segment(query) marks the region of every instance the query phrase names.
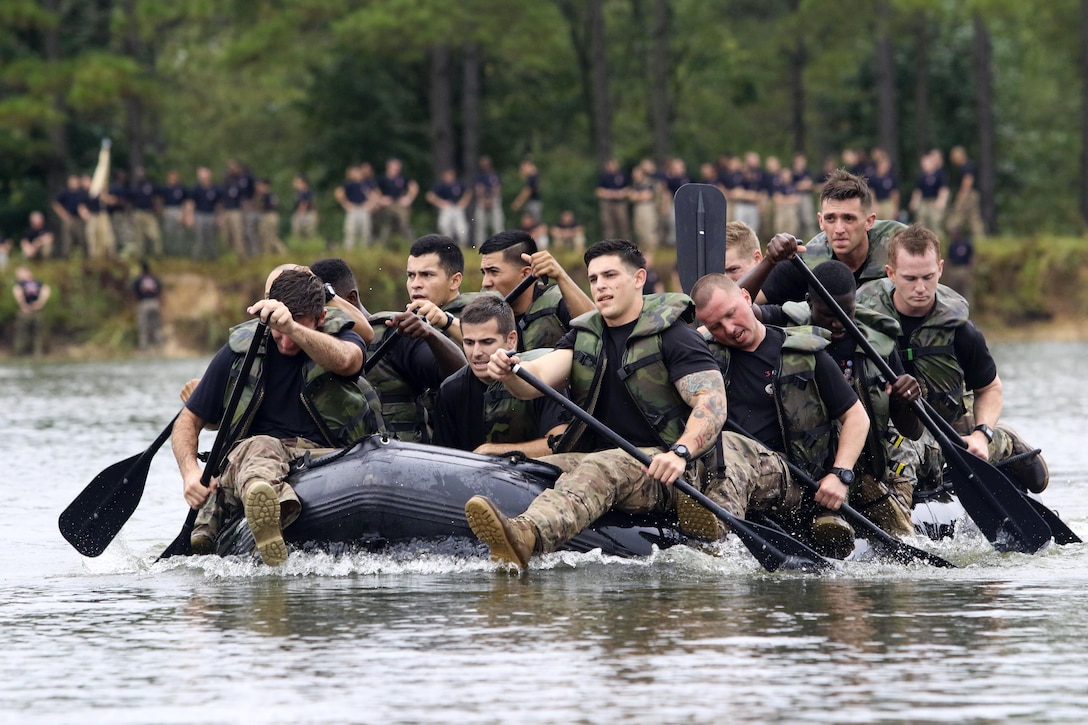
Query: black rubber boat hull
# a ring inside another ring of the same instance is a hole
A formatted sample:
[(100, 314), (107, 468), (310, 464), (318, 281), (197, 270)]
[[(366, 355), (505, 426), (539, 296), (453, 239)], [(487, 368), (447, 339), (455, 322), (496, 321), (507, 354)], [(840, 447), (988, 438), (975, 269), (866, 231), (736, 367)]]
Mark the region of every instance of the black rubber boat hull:
[[(511, 516), (521, 513), (541, 491), (553, 485), (559, 469), (539, 462), (478, 455), (462, 451), (372, 436), (338, 459), (323, 465), (319, 459), (289, 478), (304, 506), (300, 518), (283, 532), (287, 542), (297, 544), (347, 544), (370, 548), (416, 541), (456, 538), (475, 539), (465, 520), (464, 507), (470, 497), (480, 494), (490, 497), (503, 512)], [(654, 545), (664, 548), (685, 542), (674, 520), (609, 513), (564, 547), (576, 551), (602, 550), (603, 554), (624, 557), (643, 557), (652, 553)], [(255, 544), (243, 517), (231, 522), (219, 539), (218, 552), (223, 555), (250, 553)]]

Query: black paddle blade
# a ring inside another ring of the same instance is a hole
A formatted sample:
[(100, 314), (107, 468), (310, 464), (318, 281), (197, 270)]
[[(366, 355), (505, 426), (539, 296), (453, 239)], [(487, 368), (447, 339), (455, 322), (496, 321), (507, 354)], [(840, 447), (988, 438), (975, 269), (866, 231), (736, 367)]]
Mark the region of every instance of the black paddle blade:
[(739, 518), (719, 505), (686, 481), (678, 479), (673, 485), (713, 513), (734, 532), (750, 552), (765, 569), (771, 572), (781, 569), (811, 572), (819, 572), (834, 568), (831, 563), (801, 541), (783, 531)]
[(949, 464), (954, 491), (967, 512), (996, 550), (1004, 552), (1036, 553), (1046, 546), (1052, 538), (1052, 531), (1040, 515), (1030, 506), (1025, 506), (1025, 497), (995, 468), (987, 462), (954, 448), (946, 448), (945, 454)]
[(1058, 515), (1039, 500), (1022, 492), (1023, 497), (1042, 518), (1050, 529), (1055, 542), (1060, 545), (1075, 543), (1083, 543), (1081, 538), (1072, 531), (1068, 526)]
[(80, 554), (89, 557), (97, 557), (105, 550), (131, 516), (140, 502), (152, 456), (144, 452), (118, 462), (101, 471), (60, 515), (58, 524), (62, 535)]
[(909, 564), (917, 561), (941, 568), (958, 568), (954, 564), (937, 555), (909, 545), (897, 539), (881, 529), (859, 512), (844, 504), (840, 509), (855, 526), (866, 531), (868, 534), (860, 534), (860, 538), (865, 538), (877, 553), (880, 556), (892, 559), (901, 563)]
[(681, 186), (674, 196), (674, 212), (676, 224), (677, 256), (677, 269), (683, 290), (688, 291), (700, 277), (712, 272), (721, 272), (725, 267), (726, 199), (721, 190), (713, 185), (692, 183)]
[(192, 554), (191, 538), (191, 534), (194, 527), (197, 510), (190, 509), (182, 528), (178, 535), (156, 560), (157, 561), (170, 558), (174, 556), (187, 556)]

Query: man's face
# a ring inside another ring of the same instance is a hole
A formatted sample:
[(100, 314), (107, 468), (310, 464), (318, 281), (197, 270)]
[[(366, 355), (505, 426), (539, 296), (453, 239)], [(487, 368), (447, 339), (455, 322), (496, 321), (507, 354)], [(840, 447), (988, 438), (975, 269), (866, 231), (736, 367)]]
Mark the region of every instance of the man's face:
[[(809, 303), (811, 311), (812, 324), (827, 329), (832, 333), (832, 339), (837, 341), (842, 339), (847, 334), (844, 327), (831, 308), (824, 303), (819, 297), (809, 296)], [(850, 319), (854, 319), (855, 307), (855, 295), (851, 293), (833, 298), (847, 315)]]
[(735, 281), (741, 279), (748, 271), (762, 260), (762, 254), (757, 248), (752, 255), (745, 255), (738, 252), (727, 247), (725, 258), (725, 274)]
[(704, 305), (696, 308), (696, 316), (718, 342), (726, 346), (746, 351), (753, 351), (762, 342), (759, 332), (760, 324), (752, 311), (751, 298), (746, 290), (740, 289), (732, 293), (722, 289), (715, 289), (709, 301)]
[[(279, 352), (285, 356), (295, 356), (302, 350), (292, 338), (283, 333), (273, 329), (271, 334)], [(320, 319), (307, 315), (302, 315), (294, 316), (295, 322), (309, 329), (317, 329), (319, 323), (323, 321), (325, 313), (323, 311)]]
[(438, 253), (429, 253), (419, 257), (409, 256), (407, 263), (407, 290), (412, 300), (427, 300), (439, 306), (446, 304), (457, 296), (462, 277), (460, 272), (450, 276), (441, 265)]
[(602, 255), (591, 260), (587, 269), (592, 299), (601, 315), (610, 326), (618, 326), (634, 320), (641, 310), (642, 290), (645, 282), (646, 270), (641, 268), (633, 272), (625, 265), (617, 255)]
[(928, 248), (923, 256), (912, 255), (902, 250), (897, 251), (896, 257), (886, 268), (886, 274), (894, 285), (893, 303), (901, 313), (913, 316), (924, 316), (933, 308), (938, 284), (943, 270), (943, 260), (938, 259), (936, 250)]
[(510, 293), (531, 271), (529, 266), (512, 264), (504, 259), (504, 255), (502, 251), (482, 255), (480, 266), (482, 277), (481, 291), (496, 292), (504, 296)]
[(517, 349), (517, 333), (512, 331), (504, 337), (500, 332), (498, 319), (491, 319), (483, 323), (469, 323), (462, 321), (461, 330), (463, 337), (462, 345), (472, 373), (480, 380), (486, 382), (492, 382), (487, 373), (487, 368), (491, 355), (499, 349)]
[(842, 258), (861, 250), (868, 254), (868, 239), (867, 234), (876, 219), (876, 214), (863, 210), (861, 200), (855, 198), (844, 200), (827, 200), (823, 202), (821, 211), (818, 215), (819, 227), (826, 233), (833, 252), (836, 256)]

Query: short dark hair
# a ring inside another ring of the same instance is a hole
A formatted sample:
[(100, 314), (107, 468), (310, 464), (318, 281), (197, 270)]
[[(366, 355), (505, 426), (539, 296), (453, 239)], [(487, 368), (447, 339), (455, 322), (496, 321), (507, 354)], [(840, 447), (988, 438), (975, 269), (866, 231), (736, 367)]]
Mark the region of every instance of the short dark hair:
[(357, 291), (357, 283), (351, 268), (342, 258), (326, 258), (317, 261), (310, 265), (311, 271), (325, 283), (331, 284), (337, 295), (346, 299), (352, 291)]
[(459, 246), (448, 236), (436, 234), (430, 234), (419, 238), (410, 246), (409, 255), (415, 257), (419, 257), (429, 254), (436, 254), (439, 258), (440, 266), (451, 276), (464, 271), (464, 256)]
[[(857, 283), (852, 272), (846, 264), (837, 260), (828, 260), (816, 266), (814, 270), (814, 277), (832, 296), (837, 297), (852, 295), (856, 292)], [(815, 289), (815, 285), (810, 284), (809, 292), (814, 298), (818, 294)]]
[(325, 299), (323, 284), (320, 278), (308, 271), (300, 269), (286, 269), (273, 282), (269, 290), (268, 298), (277, 300), (284, 304), (294, 317), (312, 317), (319, 320), (324, 309)]
[(844, 201), (855, 198), (860, 200), (862, 208), (866, 210), (871, 209), (873, 197), (865, 177), (855, 175), (839, 167), (830, 173), (820, 195), (821, 206), (824, 201)]
[(495, 294), (485, 293), (474, 298), (463, 308), (460, 319), (462, 324), (483, 324), (493, 319), (497, 321), (499, 333), (504, 337), (515, 329), (515, 317), (511, 306), (501, 297)]
[(625, 265), (636, 270), (641, 269), (646, 269), (647, 264), (644, 256), (635, 244), (627, 240), (619, 239), (607, 239), (596, 242), (587, 249), (584, 255), (584, 262), (587, 267), (592, 260), (598, 257), (611, 255), (618, 256)]
[(497, 233), (482, 244), (479, 249), (481, 255), (491, 254), (502, 251), (504, 261), (519, 266), (526, 266), (521, 257), (522, 253), (532, 255), (538, 251), (538, 245), (531, 235), (521, 230), (508, 230)]
[(897, 260), (897, 255), (900, 249), (913, 256), (923, 257), (929, 249), (933, 249), (937, 256), (937, 260), (941, 259), (940, 241), (936, 233), (925, 227), (918, 224), (914, 224), (897, 232), (889, 241), (887, 247), (887, 253), (889, 265), (894, 267)]

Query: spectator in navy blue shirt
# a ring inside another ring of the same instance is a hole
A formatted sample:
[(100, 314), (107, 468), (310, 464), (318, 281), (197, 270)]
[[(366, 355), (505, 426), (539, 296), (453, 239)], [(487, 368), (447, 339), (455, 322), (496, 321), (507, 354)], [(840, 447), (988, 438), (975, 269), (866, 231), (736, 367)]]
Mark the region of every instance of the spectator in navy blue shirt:
[(628, 212), (628, 181), (617, 160), (613, 158), (607, 161), (599, 177), (595, 193), (599, 204), (602, 239), (630, 239), (630, 228)]
[(344, 183), (335, 190), (335, 198), (344, 211), (343, 244), (344, 249), (354, 249), (358, 242), (365, 248), (369, 246), (372, 238), (372, 209), (376, 202), (370, 199), (362, 165), (357, 164), (347, 167)]
[(80, 216), (79, 208), (86, 198), (86, 192), (81, 188), (79, 176), (72, 174), (67, 177), (66, 188), (60, 192), (52, 204), (52, 208), (60, 221), (61, 226), (60, 237), (60, 243), (54, 246), (54, 256), (65, 258), (74, 250), (86, 251), (85, 225)]
[(223, 190), (214, 184), (210, 168), (202, 166), (197, 171), (198, 183), (192, 187), (186, 200), (187, 217), (188, 225), (195, 229), (195, 237), (192, 252), (193, 259), (216, 259), (219, 254), (217, 234), (218, 230), (218, 214), (223, 198)]
[(917, 178), (910, 202), (910, 210), (915, 216), (915, 223), (931, 230), (939, 230), (943, 228), (943, 219), (949, 193), (943, 168), (943, 158), (939, 149), (932, 149), (921, 157), (920, 164), (921, 172)]
[(185, 203), (188, 197), (188, 190), (180, 183), (178, 171), (172, 169), (167, 172), (165, 183), (156, 190), (161, 208), (164, 249), (165, 253), (172, 256), (181, 256), (189, 253), (189, 244), (185, 224)]
[(474, 240), (477, 247), (481, 245), (491, 236), (505, 230), (505, 220), (502, 200), (501, 179), (495, 170), (490, 156), (481, 156), (478, 162), (478, 172), (474, 185)]
[(144, 167), (136, 167), (133, 180), (129, 193), (135, 249), (140, 257), (161, 256), (163, 252), (162, 235), (156, 213), (157, 188), (147, 176)]
[(376, 182), (380, 191), (380, 209), (377, 214), (377, 221), (379, 228), (379, 237), (383, 243), (387, 241), (390, 235), (395, 233), (409, 239), (414, 238), (410, 218), (412, 205), (419, 192), (418, 182), (404, 176), (402, 162), (396, 158), (391, 158), (387, 161), (385, 172)]
[(874, 148), (872, 154), (875, 164), (873, 173), (868, 179), (868, 184), (873, 194), (875, 212), (878, 219), (899, 220), (900, 194), (898, 186), (898, 179), (893, 169), (889, 155), (882, 148)]
[(465, 210), (472, 198), (472, 194), (467, 185), (458, 180), (454, 168), (448, 168), (442, 171), (439, 181), (426, 193), (425, 200), (438, 210), (437, 225), (438, 233), (451, 238), (461, 247), (469, 243), (468, 224)]
[(299, 238), (306, 239), (315, 237), (317, 233), (318, 213), (315, 204), (314, 195), (306, 177), (301, 173), (297, 173), (294, 177), (292, 182), (295, 193), (291, 223), (292, 235)]

